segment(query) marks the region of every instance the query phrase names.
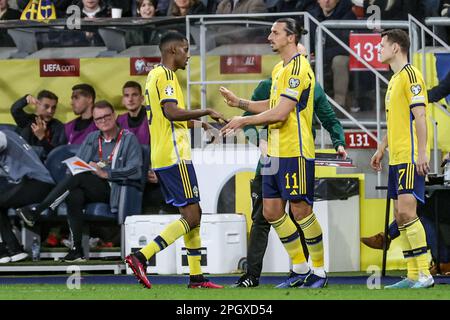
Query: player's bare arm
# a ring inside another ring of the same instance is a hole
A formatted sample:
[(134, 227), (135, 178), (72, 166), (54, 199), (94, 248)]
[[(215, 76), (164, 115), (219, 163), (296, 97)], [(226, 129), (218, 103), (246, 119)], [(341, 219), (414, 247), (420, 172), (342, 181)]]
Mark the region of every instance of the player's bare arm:
[(202, 110), (185, 110), (177, 107), (177, 104), (174, 102), (165, 102), (163, 108), (164, 114), (166, 118), (170, 121), (186, 121), (190, 120), (197, 119), (204, 116), (210, 116), (214, 120), (218, 122), (226, 122), (226, 121), (222, 114), (214, 110), (209, 108)]
[(430, 170), (429, 165), (429, 161), (426, 150), (427, 137), (427, 133), (426, 116), (425, 107), (421, 106), (412, 108), (411, 110), (414, 116), (417, 136), (418, 142), (418, 156), (416, 164), (417, 171), (419, 175), (423, 176), (427, 174)]
[(231, 91), (224, 87), (219, 87), (219, 91), (224, 98), (225, 103), (231, 107), (241, 108), (244, 111), (248, 111), (254, 114), (258, 114), (265, 111), (269, 109), (269, 100), (254, 101), (243, 99), (238, 97)]
[(377, 150), (373, 156), (372, 156), (370, 164), (372, 168), (376, 171), (381, 171), (382, 167), (381, 166), (381, 160), (383, 159), (385, 151), (387, 147), (387, 135), (385, 135), (382, 140), (382, 141), (379, 145)]
[(253, 125), (272, 124), (286, 121), (290, 113), (296, 105), (296, 102), (292, 100), (282, 96), (278, 105), (274, 108), (252, 116), (242, 117), (236, 117), (232, 118), (230, 122), (220, 130), (223, 135), (231, 134), (235, 131), (244, 127), (248, 125)]

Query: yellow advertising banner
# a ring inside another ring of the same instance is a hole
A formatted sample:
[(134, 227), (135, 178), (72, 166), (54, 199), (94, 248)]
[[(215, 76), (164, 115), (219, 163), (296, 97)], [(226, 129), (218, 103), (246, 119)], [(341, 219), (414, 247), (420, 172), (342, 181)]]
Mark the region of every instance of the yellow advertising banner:
[[(70, 104), (71, 88), (78, 83), (89, 83), (96, 89), (97, 100), (107, 100), (115, 106), (118, 113), (125, 112), (121, 102), (122, 86), (126, 81), (133, 80), (145, 86), (146, 76), (152, 65), (159, 61), (158, 57), (152, 58), (94, 58), (72, 59), (23, 60), (0, 60), (0, 99), (2, 103), (0, 109), (0, 123), (14, 123), (9, 111), (12, 104), (18, 99), (27, 94), (37, 95), (39, 91), (45, 89), (53, 92), (60, 98), (56, 115), (63, 123), (74, 118)], [(221, 56), (208, 56), (206, 64), (206, 81), (238, 80), (261, 80), (270, 77), (271, 69), (278, 61), (278, 56), (259, 56), (259, 63), (260, 73), (235, 73), (231, 70), (221, 70), (220, 63)], [(241, 114), (240, 111), (226, 106), (218, 91), (220, 84), (209, 84), (207, 88), (207, 106), (214, 108), (223, 113), (228, 117)], [(240, 96), (249, 98), (258, 83), (247, 83), (225, 84)], [(193, 56), (190, 61), (190, 67), (191, 81), (200, 81), (200, 61), (198, 56)], [(194, 83), (191, 87), (190, 102), (192, 108), (200, 108), (200, 99), (201, 85)], [(187, 98), (186, 86), (187, 80), (187, 70), (180, 70), (176, 73), (184, 91), (185, 100)], [(250, 59), (250, 63), (255, 62)]]

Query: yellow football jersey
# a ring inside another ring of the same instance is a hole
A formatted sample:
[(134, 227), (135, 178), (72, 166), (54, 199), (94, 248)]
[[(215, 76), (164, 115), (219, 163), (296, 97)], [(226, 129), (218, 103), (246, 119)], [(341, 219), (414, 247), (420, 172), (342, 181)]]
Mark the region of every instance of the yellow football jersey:
[(169, 121), (164, 115), (163, 104), (168, 101), (172, 101), (177, 103), (178, 108), (185, 109), (184, 97), (176, 75), (175, 73), (162, 65), (158, 65), (148, 74), (145, 91), (145, 101), (146, 101), (150, 130), (151, 167), (156, 170), (172, 166), (178, 164), (182, 160), (191, 160), (190, 137), (186, 121)]
[(275, 108), (278, 104), (282, 96), (295, 101), (296, 106), (289, 115), (286, 121), (269, 125), (268, 154), (275, 157), (297, 157), (301, 156), (308, 159), (315, 159), (315, 147), (312, 132), (313, 106), (315, 79), (314, 74), (307, 59), (300, 54), (293, 57), (285, 67), (282, 61), (275, 66), (272, 72), (272, 84), (270, 98), (270, 109)]
[[(389, 152), (389, 164), (394, 165), (404, 163), (415, 163), (418, 155), (418, 143), (414, 118), (412, 108), (419, 106), (427, 107), (428, 99), (426, 87), (421, 73), (418, 69), (408, 63), (402, 70), (394, 74), (389, 82), (385, 98), (387, 125), (388, 144)], [(427, 144), (427, 153), (429, 157), (429, 147)]]

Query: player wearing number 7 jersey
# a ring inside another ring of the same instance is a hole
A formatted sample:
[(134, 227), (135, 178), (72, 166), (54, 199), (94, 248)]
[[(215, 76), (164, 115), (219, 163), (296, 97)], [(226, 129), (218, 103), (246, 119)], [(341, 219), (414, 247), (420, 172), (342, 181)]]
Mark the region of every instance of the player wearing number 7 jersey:
[[(273, 68), (270, 99), (261, 101), (252, 101), (240, 99), (227, 89), (221, 86), (220, 91), (229, 106), (240, 108), (257, 115), (242, 117), (235, 117), (221, 130), (225, 135), (248, 125), (269, 124), (268, 154), (270, 159), (263, 167), (261, 171), (263, 178), (263, 216), (273, 226), (292, 261), (293, 269), (288, 279), (276, 287), (281, 288), (295, 287), (310, 288), (320, 288), (326, 286), (327, 278), (324, 268), (322, 233), (319, 223), (312, 211), (314, 191), (314, 167), (315, 149), (312, 129), (313, 105), (315, 78), (307, 59), (297, 52), (297, 44), (302, 32), (301, 27), (292, 18), (283, 18), (276, 21), (273, 25), (268, 39), (273, 50), (279, 53), (283, 60)], [(288, 200), (295, 219), (304, 233), (314, 270), (311, 270), (306, 260), (295, 224), (284, 211)]]
[(381, 163), (385, 150), (389, 145), (389, 166), (388, 197), (394, 200), (394, 215), (399, 227), (402, 250), (407, 263), (407, 277), (401, 281), (385, 288), (427, 288), (434, 285), (434, 281), (428, 269), (427, 246), (425, 232), (421, 222), (416, 214), (417, 200), (424, 202), (425, 176), (429, 170), (429, 149), (427, 145), (426, 108), (428, 101), (426, 88), (421, 73), (407, 62), (407, 56), (410, 44), (408, 34), (402, 30), (394, 29), (382, 33), (381, 50), (382, 63), (389, 63), (395, 73), (389, 83), (385, 98), (387, 125), (387, 133), (371, 160), (371, 165), (376, 171), (381, 171)]

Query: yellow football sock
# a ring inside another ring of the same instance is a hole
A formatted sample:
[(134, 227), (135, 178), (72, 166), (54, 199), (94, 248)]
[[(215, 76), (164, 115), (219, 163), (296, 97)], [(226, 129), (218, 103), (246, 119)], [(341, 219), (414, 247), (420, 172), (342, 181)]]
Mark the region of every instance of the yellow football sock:
[(293, 264), (300, 264), (306, 262), (306, 259), (301, 244), (299, 235), (296, 227), (294, 223), (285, 212), (284, 215), (279, 219), (270, 223), (274, 228), (289, 255), (291, 259)]
[(423, 274), (427, 276), (430, 276), (428, 260), (427, 251), (426, 233), (420, 220), (417, 218), (412, 221), (404, 225), (406, 231), (406, 235), (408, 240), (411, 247), (411, 251), (412, 257), (415, 260), (418, 274)]
[(150, 243), (139, 251), (146, 257), (147, 260), (151, 258), (155, 254), (160, 251), (164, 249), (171, 244), (180, 237), (190, 231), (189, 225), (185, 219), (183, 218), (178, 220), (171, 223)]
[(407, 265), (407, 277), (412, 280), (417, 280), (418, 278), (418, 270), (416, 262), (416, 260), (412, 258), (411, 251), (411, 246), (407, 237), (406, 230), (404, 226), (399, 226), (398, 228), (400, 232), (400, 236), (399, 237), (400, 243), (403, 253), (403, 255), (406, 261)]
[(184, 241), (187, 252), (187, 256), (189, 268), (189, 272), (191, 276), (196, 275), (202, 275), (201, 264), (201, 251), (200, 226), (197, 226), (188, 233), (184, 235)]
[(312, 263), (314, 268), (319, 268), (324, 266), (324, 254), (322, 236), (322, 232), (321, 227), (314, 213), (301, 220), (297, 222), (300, 226), (304, 234), (309, 253), (311, 257)]

